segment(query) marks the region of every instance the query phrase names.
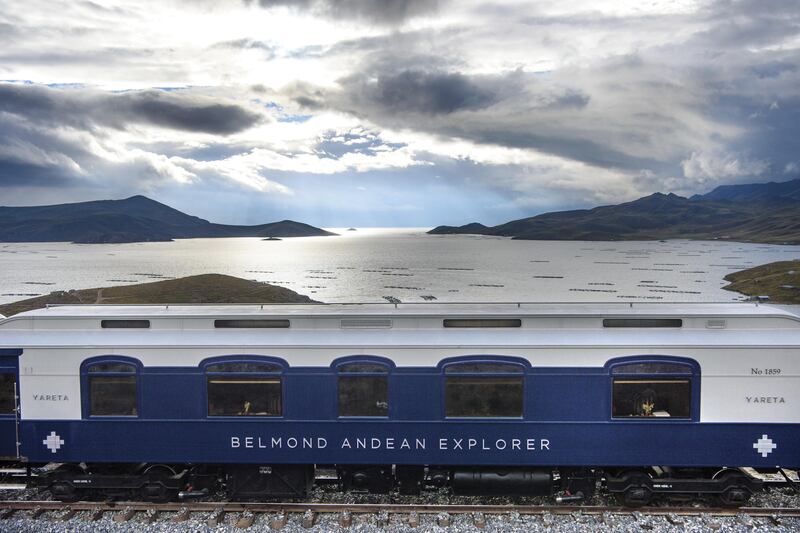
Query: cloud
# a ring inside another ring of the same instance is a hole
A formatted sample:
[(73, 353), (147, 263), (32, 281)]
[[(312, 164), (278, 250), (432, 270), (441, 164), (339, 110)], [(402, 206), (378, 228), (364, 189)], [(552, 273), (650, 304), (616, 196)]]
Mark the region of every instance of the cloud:
[(800, 57), (800, 4), (793, 0), (673, 0), (598, 2), (571, 0), (564, 2), (389, 0), (185, 0), (61, 3), (55, 22), (51, 2), (29, 0), (25, 9), (0, 12), (0, 77), (31, 82), (28, 86), (0, 83), (0, 179), (6, 197), (16, 197), (19, 184), (28, 184), (42, 194), (54, 189), (92, 191), (95, 198), (114, 191), (170, 190), (174, 198), (202, 189), (212, 199), (215, 191), (275, 199), (270, 205), (349, 211), (318, 199), (363, 186), (374, 196), (394, 191), (391, 204), (406, 205), (421, 198), (402, 191), (409, 180), (443, 205), (459, 190), (465, 216), (506, 205), (492, 216), (627, 200), (659, 190), (693, 194), (718, 184), (795, 177), (800, 146)]
[(738, 154), (724, 153), (693, 152), (689, 157), (681, 162), (683, 174), (686, 178), (708, 185), (736, 181), (742, 181), (742, 177), (750, 181), (757, 181), (760, 176), (766, 173), (769, 168), (768, 162), (763, 160), (753, 160)]
[(462, 110), (476, 110), (488, 107), (497, 101), (499, 96), (495, 91), (459, 73), (431, 72), (406, 70), (395, 74), (383, 74), (374, 80), (366, 80), (361, 77), (345, 81), (345, 90), (353, 100), (354, 108), (360, 108), (359, 104), (366, 103), (372, 106), (378, 106), (390, 113), (408, 113), (447, 114)]
[(316, 15), (338, 19), (351, 19), (380, 24), (391, 25), (400, 24), (412, 18), (436, 12), (443, 0), (257, 0), (257, 4), (265, 8), (280, 7), (289, 7), (301, 10), (307, 10)]
[(246, 50), (255, 50), (260, 52), (265, 60), (270, 60), (276, 57), (276, 49), (275, 45), (268, 42), (254, 39), (245, 38), (215, 43), (211, 48), (223, 49)]
[(97, 125), (123, 129), (132, 124), (141, 124), (186, 131), (225, 135), (243, 131), (263, 120), (263, 116), (238, 104), (222, 103), (207, 98), (181, 93), (170, 93), (156, 90), (136, 91), (117, 93), (102, 92), (89, 89), (79, 91), (53, 89), (35, 85), (0, 84), (0, 111), (26, 117), (37, 122), (88, 128)]

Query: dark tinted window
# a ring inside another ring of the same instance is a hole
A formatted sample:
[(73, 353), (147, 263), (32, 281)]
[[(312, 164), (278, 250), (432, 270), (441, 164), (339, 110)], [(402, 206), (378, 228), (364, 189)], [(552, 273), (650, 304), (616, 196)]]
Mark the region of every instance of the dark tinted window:
[(101, 320), (101, 327), (105, 329), (114, 328), (150, 328), (150, 320)]
[(445, 366), (445, 374), (464, 373), (523, 373), (523, 369), (520, 365), (504, 363), (458, 363)]
[(338, 385), (339, 416), (369, 416), (384, 417), (388, 415), (388, 376), (360, 376), (352, 374), (339, 376)]
[(214, 321), (215, 328), (290, 328), (290, 321), (283, 319), (220, 319)]
[(389, 367), (383, 364), (367, 361), (342, 364), (337, 367), (339, 373), (338, 382), (338, 408), (339, 416), (368, 416), (383, 417), (388, 416), (388, 379)]
[(365, 363), (350, 363), (338, 366), (338, 372), (343, 373), (381, 373), (385, 374), (388, 373), (388, 368), (386, 365), (375, 363), (363, 362)]
[(137, 393), (136, 376), (111, 376), (93, 375), (88, 378), (90, 402), (90, 416), (137, 416)]
[(615, 378), (613, 384), (612, 417), (617, 418), (690, 418), (691, 400), (691, 383), (689, 379), (624, 378)]
[(444, 328), (517, 328), (521, 327), (521, 319), (444, 319), (443, 324)]
[(108, 362), (104, 363), (95, 363), (88, 367), (88, 373), (103, 373), (107, 372), (116, 373), (136, 373), (136, 369), (135, 365), (121, 362)]
[(0, 414), (14, 414), (16, 402), (15, 401), (15, 374), (0, 374)]
[(137, 368), (134, 364), (118, 361), (102, 361), (89, 365), (86, 370), (88, 372), (89, 416), (137, 416)]
[(280, 377), (250, 377), (244, 378), (207, 376), (208, 416), (282, 416), (282, 390)]
[(614, 366), (612, 370), (612, 374), (657, 374), (661, 373), (680, 374), (691, 374), (691, 368), (686, 365), (671, 363), (633, 363), (629, 364), (623, 364)]
[(273, 373), (280, 372), (282, 369), (280, 365), (266, 362), (232, 362), (228, 363), (221, 363), (211, 364), (206, 367), (206, 372), (225, 372), (248, 373)]
[(445, 381), (445, 417), (521, 417), (523, 410), (523, 377), (508, 377), (446, 376)]
[(619, 319), (603, 319), (603, 327), (610, 328), (678, 328), (682, 327), (682, 319), (666, 319), (662, 318), (652, 319), (630, 318), (623, 318)]

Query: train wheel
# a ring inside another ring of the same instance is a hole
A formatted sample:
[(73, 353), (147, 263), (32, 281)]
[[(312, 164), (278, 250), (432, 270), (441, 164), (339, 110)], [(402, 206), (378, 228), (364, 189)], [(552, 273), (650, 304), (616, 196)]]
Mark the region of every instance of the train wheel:
[(50, 492), (55, 500), (63, 502), (75, 502), (79, 500), (78, 491), (71, 483), (64, 481), (55, 481), (50, 486)]
[(640, 507), (648, 504), (652, 501), (653, 493), (650, 486), (651, 482), (650, 476), (643, 472), (624, 473), (621, 477), (626, 477), (628, 484), (627, 488), (622, 493), (617, 496), (619, 500), (624, 506), (631, 507)]
[(156, 503), (168, 502), (177, 499), (177, 491), (173, 489), (168, 488), (171, 484), (171, 478), (175, 476), (175, 471), (170, 467), (166, 465), (151, 465), (145, 470), (144, 475), (146, 480), (140, 489), (140, 495), (143, 500)]
[(750, 498), (751, 493), (748, 487), (748, 480), (747, 476), (740, 472), (728, 471), (721, 474), (718, 479), (724, 487), (722, 491), (716, 497), (717, 502), (722, 506), (727, 507), (739, 507), (747, 503)]
[(75, 465), (62, 465), (57, 471), (54, 479), (50, 485), (49, 489), (52, 496), (55, 500), (66, 502), (75, 502), (79, 500), (81, 494), (71, 481), (72, 477), (85, 475), (84, 470)]

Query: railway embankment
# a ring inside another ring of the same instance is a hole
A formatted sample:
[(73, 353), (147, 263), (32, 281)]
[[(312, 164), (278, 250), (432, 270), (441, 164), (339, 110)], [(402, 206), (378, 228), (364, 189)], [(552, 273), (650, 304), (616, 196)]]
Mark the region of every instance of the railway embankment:
[(723, 278), (731, 283), (722, 289), (741, 293), (753, 297), (767, 296), (770, 302), (796, 305), (800, 304), (800, 260), (774, 262), (729, 274)]
[(199, 275), (139, 284), (85, 289), (80, 290), (54, 291), (49, 294), (8, 304), (0, 305), (0, 314), (9, 316), (33, 309), (42, 308), (50, 304), (179, 304), (246, 303), (315, 303), (312, 299), (289, 289), (265, 283), (219, 274), (205, 274)]

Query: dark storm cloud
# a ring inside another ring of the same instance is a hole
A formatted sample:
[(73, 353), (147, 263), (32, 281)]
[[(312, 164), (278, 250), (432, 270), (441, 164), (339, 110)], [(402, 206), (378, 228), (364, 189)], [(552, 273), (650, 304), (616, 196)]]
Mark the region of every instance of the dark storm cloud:
[(499, 96), (492, 88), (482, 86), (468, 77), (458, 73), (428, 72), (408, 70), (395, 74), (382, 75), (376, 81), (354, 80), (349, 89), (359, 88), (358, 97), (369, 100), (370, 104), (380, 106), (390, 113), (422, 113), (435, 114), (450, 113), (461, 110), (473, 110), (486, 108), (496, 102)]
[(61, 90), (32, 85), (0, 84), (0, 111), (24, 117), (38, 122), (61, 126), (65, 125), (85, 129), (101, 126), (123, 129), (131, 123), (147, 124), (164, 128), (225, 135), (243, 131), (253, 126), (263, 119), (261, 115), (238, 105), (216, 102), (207, 98), (199, 98), (183, 93), (171, 93), (154, 90), (111, 93), (86, 90), (78, 91)]
[(0, 189), (8, 187), (61, 187), (70, 186), (74, 181), (71, 175), (60, 168), (51, 166), (44, 166), (26, 163), (0, 158)]
[[(317, 15), (338, 19), (354, 19), (388, 25), (400, 24), (408, 19), (423, 15), (430, 14), (438, 10), (444, 0), (255, 0), (258, 5), (267, 8), (282, 6), (292, 7), (302, 10), (308, 10)], [(247, 4), (252, 2), (249, 0), (245, 0)]]

